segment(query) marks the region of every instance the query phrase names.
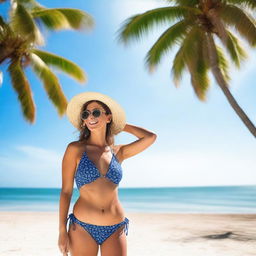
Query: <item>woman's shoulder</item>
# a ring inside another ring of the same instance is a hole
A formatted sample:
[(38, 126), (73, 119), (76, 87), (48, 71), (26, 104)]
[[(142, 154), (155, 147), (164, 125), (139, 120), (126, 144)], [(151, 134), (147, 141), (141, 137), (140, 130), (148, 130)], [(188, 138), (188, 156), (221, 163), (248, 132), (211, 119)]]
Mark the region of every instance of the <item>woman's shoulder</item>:
[(67, 146), (70, 147), (77, 147), (79, 145), (79, 141), (72, 141), (70, 142), (69, 142)]
[(73, 141), (69, 143), (68, 142), (67, 148), (69, 148), (75, 150), (79, 150), (85, 146), (85, 143), (83, 143), (80, 141)]
[(79, 141), (73, 141), (69, 143), (68, 144), (66, 149), (66, 153), (64, 154), (69, 154), (69, 155), (74, 157), (76, 159), (80, 159), (81, 157), (81, 153), (84, 152), (84, 144), (83, 144)]

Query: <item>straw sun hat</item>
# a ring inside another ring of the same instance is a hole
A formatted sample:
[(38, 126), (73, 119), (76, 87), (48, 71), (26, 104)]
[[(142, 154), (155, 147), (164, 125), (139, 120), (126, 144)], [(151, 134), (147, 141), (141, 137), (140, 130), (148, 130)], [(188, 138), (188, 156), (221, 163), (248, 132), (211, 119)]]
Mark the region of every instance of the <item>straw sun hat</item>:
[(84, 92), (74, 96), (69, 102), (67, 106), (66, 113), (69, 121), (79, 130), (81, 129), (80, 125), (81, 117), (80, 118), (82, 106), (88, 101), (93, 100), (98, 100), (104, 103), (108, 106), (111, 111), (112, 115), (112, 119), (111, 132), (112, 134), (116, 134), (122, 131), (126, 123), (126, 115), (124, 109), (114, 100), (108, 96), (98, 92)]

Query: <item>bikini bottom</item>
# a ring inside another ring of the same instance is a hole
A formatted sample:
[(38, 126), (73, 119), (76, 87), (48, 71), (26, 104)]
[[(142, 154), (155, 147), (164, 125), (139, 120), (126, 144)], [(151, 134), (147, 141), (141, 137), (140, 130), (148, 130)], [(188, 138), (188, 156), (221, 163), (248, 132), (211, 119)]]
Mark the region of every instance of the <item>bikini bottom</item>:
[(126, 232), (126, 236), (128, 235), (128, 231), (129, 219), (125, 217), (125, 218), (122, 222), (112, 225), (105, 225), (107, 226), (100, 225), (96, 225), (88, 223), (83, 222), (77, 219), (73, 213), (70, 213), (67, 219), (67, 223), (69, 219), (70, 220), (69, 224), (75, 223), (74, 222), (82, 226), (93, 238), (97, 243), (97, 244), (101, 245), (104, 241), (116, 231), (120, 226), (125, 225), (124, 232)]

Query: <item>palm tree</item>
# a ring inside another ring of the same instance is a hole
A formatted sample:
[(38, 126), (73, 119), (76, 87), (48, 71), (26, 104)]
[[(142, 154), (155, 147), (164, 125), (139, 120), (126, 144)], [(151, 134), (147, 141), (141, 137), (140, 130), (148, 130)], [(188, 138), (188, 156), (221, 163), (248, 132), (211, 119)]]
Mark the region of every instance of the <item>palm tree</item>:
[[(21, 106), (23, 115), (26, 120), (32, 124), (35, 120), (35, 104), (29, 82), (25, 74), (25, 67), (30, 66), (42, 82), (49, 98), (57, 109), (59, 115), (62, 116), (65, 112), (67, 104), (67, 100), (62, 90), (61, 86), (57, 77), (51, 69), (51, 67), (56, 68), (62, 71), (82, 84), (87, 81), (87, 77), (84, 71), (75, 63), (65, 58), (43, 50), (38, 48), (46, 43), (41, 32), (43, 26), (50, 30), (71, 29), (76, 29), (91, 28), (93, 25), (93, 20), (90, 15), (78, 9), (64, 8), (46, 8), (33, 0), (12, 0), (10, 4), (10, 19), (7, 23), (0, 15), (0, 65), (6, 63), (8, 66), (7, 70), (11, 76), (12, 85), (18, 96)], [(0, 72), (0, 83), (2, 79), (2, 72)]]
[(256, 128), (245, 113), (238, 104), (232, 95), (229, 89), (229, 62), (220, 45), (217, 44), (217, 39), (229, 55), (232, 62), (239, 68), (241, 63), (246, 58), (246, 54), (242, 47), (238, 39), (231, 30), (234, 28), (253, 48), (256, 44), (256, 21), (248, 11), (256, 9), (256, 0), (178, 0), (172, 1), (167, 1), (175, 4), (166, 7), (158, 8), (135, 15), (125, 20), (118, 31), (118, 35), (120, 42), (126, 44), (133, 39), (140, 39), (144, 33), (148, 33), (154, 25), (173, 22), (172, 24), (158, 39), (148, 52), (145, 59), (145, 63), (150, 72), (153, 72), (155, 68), (160, 62), (161, 58), (174, 46), (178, 44), (179, 48), (174, 58), (172, 66), (172, 73), (175, 86), (179, 87), (179, 82), (185, 70), (189, 71), (191, 78), (191, 83), (196, 96), (202, 101), (206, 101), (206, 94), (209, 88), (209, 71), (211, 71), (217, 83), (223, 92), (231, 106), (244, 123), (251, 133), (256, 137)]

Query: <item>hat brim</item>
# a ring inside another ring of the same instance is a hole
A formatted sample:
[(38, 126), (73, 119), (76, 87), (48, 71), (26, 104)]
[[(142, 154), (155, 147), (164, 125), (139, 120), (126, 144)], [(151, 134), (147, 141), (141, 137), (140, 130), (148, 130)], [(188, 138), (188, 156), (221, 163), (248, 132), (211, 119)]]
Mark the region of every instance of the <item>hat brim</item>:
[(69, 102), (67, 106), (66, 113), (69, 121), (79, 130), (81, 129), (80, 125), (79, 125), (81, 120), (80, 117), (81, 109), (84, 104), (88, 101), (93, 100), (98, 100), (102, 102), (107, 105), (110, 109), (112, 113), (112, 118), (111, 133), (115, 135), (122, 131), (126, 123), (126, 115), (124, 109), (115, 100), (108, 96), (98, 92), (84, 92), (74, 96)]

